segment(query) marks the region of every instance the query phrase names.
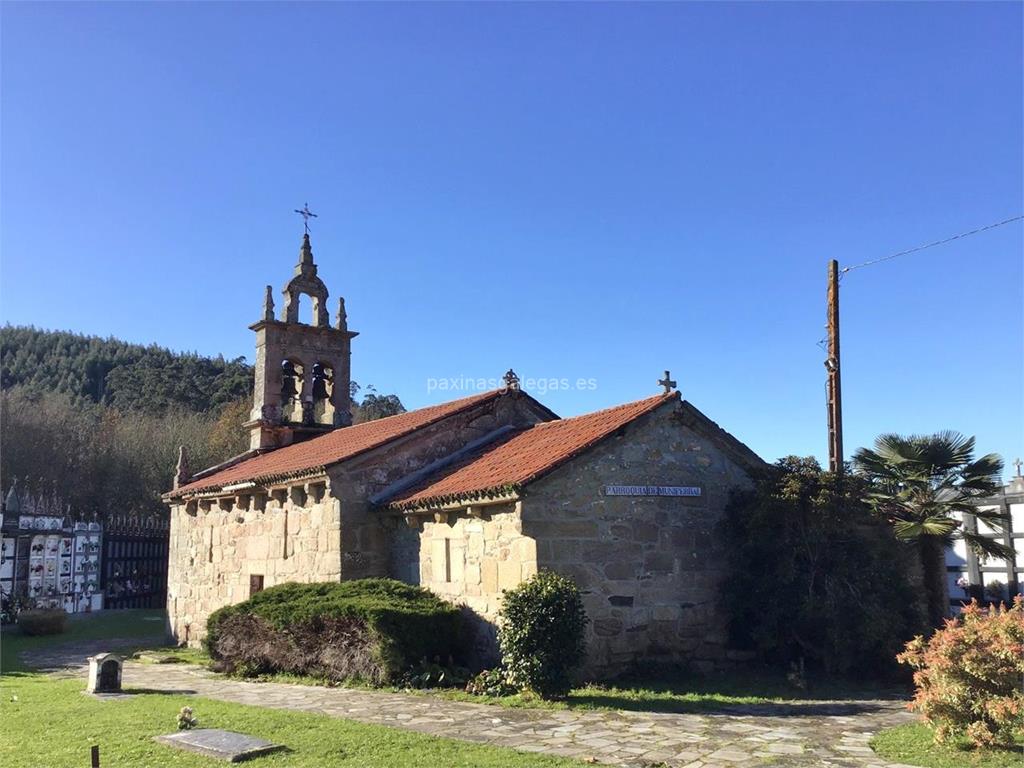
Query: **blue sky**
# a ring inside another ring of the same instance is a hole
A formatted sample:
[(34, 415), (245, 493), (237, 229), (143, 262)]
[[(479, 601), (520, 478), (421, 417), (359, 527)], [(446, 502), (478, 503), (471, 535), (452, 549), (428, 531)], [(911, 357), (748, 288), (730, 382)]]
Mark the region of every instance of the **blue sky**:
[[(353, 377), (418, 407), (453, 396), (430, 388), (430, 380), (497, 377), (512, 365), (522, 377), (569, 380), (570, 387), (540, 396), (556, 412), (571, 415), (649, 395), (669, 367), (686, 398), (767, 458), (826, 453), (822, 339), (827, 259), (849, 266), (1023, 212), (1021, 3), (798, 4), (427, 4), (3, 3), (0, 320), (250, 358), (264, 284), (284, 285), (295, 262), (302, 229), (292, 210), (307, 201), (320, 216), (313, 224), (314, 253), (333, 297), (345, 295), (354, 341)], [(950, 428), (977, 435), (981, 451), (1024, 454), (1024, 280), (1020, 223), (847, 275), (841, 303), (847, 451), (885, 431), (926, 432)]]

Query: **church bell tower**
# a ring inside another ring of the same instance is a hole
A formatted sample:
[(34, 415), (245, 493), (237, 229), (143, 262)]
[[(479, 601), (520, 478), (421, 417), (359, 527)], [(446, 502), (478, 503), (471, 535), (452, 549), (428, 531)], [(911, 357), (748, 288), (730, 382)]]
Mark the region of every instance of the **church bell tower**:
[[(275, 319), (272, 287), (267, 285), (262, 319), (249, 327), (256, 333), (254, 404), (247, 426), (250, 430), (250, 448), (268, 450), (288, 445), (351, 423), (350, 378), (350, 359), (351, 339), (359, 334), (348, 329), (344, 301), (340, 298), (334, 327), (330, 322), (327, 305), (328, 289), (317, 275), (308, 230), (304, 235), (293, 277), (283, 289), (284, 303), (279, 319)], [(300, 304), (305, 296), (312, 304), (312, 323), (300, 322)]]

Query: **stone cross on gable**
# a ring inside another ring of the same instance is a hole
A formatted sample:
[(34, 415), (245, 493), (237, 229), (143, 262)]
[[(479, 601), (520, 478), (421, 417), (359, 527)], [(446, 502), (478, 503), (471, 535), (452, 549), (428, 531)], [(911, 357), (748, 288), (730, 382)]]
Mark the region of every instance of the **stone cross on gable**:
[(509, 369), (503, 377), (505, 388), (514, 391), (518, 391), (520, 387), (520, 379), (514, 371), (513, 369)]
[(663, 386), (666, 394), (670, 394), (677, 386), (677, 381), (670, 379), (670, 373), (667, 369), (664, 373), (664, 379), (657, 381), (658, 385)]
[(1021, 475), (1021, 468), (1024, 463), (1019, 457), (1012, 463), (1016, 468), (1016, 473), (1019, 478)]

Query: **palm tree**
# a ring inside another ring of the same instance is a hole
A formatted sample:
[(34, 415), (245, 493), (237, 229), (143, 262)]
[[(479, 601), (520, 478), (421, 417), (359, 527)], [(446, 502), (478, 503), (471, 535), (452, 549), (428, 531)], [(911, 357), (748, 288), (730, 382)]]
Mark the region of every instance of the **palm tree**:
[(877, 438), (873, 449), (861, 448), (853, 456), (855, 470), (872, 481), (872, 489), (868, 494), (868, 501), (876, 511), (891, 522), (897, 537), (915, 543), (921, 561), (929, 622), (939, 627), (948, 611), (944, 550), (957, 532), (981, 556), (1008, 557), (1011, 550), (992, 538), (964, 529), (956, 514), (971, 513), (998, 531), (1006, 525), (1005, 517), (994, 511), (981, 511), (971, 502), (994, 495), (999, 489), (1003, 462), (997, 454), (989, 454), (973, 460), (975, 439), (952, 431), (943, 431), (931, 436), (884, 434)]

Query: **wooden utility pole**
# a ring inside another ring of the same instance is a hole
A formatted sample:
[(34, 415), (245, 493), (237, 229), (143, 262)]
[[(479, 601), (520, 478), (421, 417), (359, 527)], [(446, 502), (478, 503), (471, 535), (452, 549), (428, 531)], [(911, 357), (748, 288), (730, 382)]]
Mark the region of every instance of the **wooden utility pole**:
[(829, 470), (839, 474), (843, 473), (843, 445), (839, 323), (839, 268), (838, 261), (833, 259), (828, 265), (827, 314), (828, 340), (827, 352), (828, 357), (825, 363), (827, 374), (826, 390), (827, 398), (829, 457)]

